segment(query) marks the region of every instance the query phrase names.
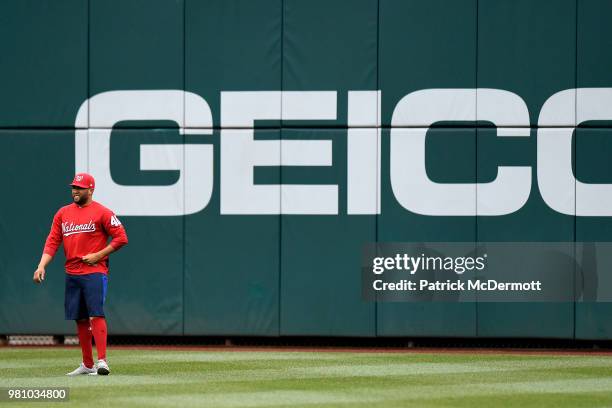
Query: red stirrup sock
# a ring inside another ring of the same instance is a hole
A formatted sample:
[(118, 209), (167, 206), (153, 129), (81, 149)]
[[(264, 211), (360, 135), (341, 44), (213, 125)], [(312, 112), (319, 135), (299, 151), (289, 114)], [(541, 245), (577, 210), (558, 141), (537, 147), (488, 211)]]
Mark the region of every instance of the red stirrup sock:
[(104, 317), (92, 317), (91, 320), (91, 324), (94, 340), (95, 338), (96, 347), (99, 360), (106, 360), (107, 329), (107, 325)]
[(92, 334), (89, 322), (89, 320), (83, 320), (81, 321), (77, 321), (77, 332), (82, 352), (83, 360), (84, 365), (88, 368), (92, 368), (94, 364), (92, 350)]

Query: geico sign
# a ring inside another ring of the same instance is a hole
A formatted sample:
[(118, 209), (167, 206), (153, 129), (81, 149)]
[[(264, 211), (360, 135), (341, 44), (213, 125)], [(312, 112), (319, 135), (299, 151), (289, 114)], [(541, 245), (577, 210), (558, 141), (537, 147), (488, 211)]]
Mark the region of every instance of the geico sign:
[[(497, 89), (427, 89), (410, 93), (400, 100), (393, 111), (390, 135), (390, 181), (395, 198), (405, 209), (418, 214), (433, 216), (500, 216), (518, 211), (527, 202), (531, 189), (531, 166), (498, 166), (496, 179), (487, 183), (436, 183), (427, 176), (425, 165), (425, 143), (428, 126), (439, 121), (488, 121), (498, 126), (497, 137), (529, 137), (529, 112), (521, 97), (508, 91)], [(212, 134), (213, 121), (209, 104), (197, 94), (177, 90), (129, 91), (105, 92), (92, 97), (81, 106), (75, 122), (77, 128), (75, 144), (77, 171), (89, 171), (98, 178), (96, 197), (122, 215), (185, 215), (201, 211), (209, 203), (213, 188), (213, 145), (174, 144), (140, 145), (140, 169), (145, 170), (179, 170), (180, 176), (176, 184), (164, 186), (128, 186), (115, 183), (110, 174), (110, 137), (113, 124), (127, 120), (168, 120), (176, 122), (183, 133)], [(255, 120), (336, 120), (337, 96), (336, 91), (262, 91), (258, 92), (221, 92), (220, 181), (220, 210), (222, 214), (338, 214), (338, 185), (256, 185), (253, 178), (255, 166), (332, 166), (332, 144), (330, 140), (254, 140)], [(559, 213), (581, 216), (612, 216), (612, 184), (594, 184), (577, 181), (572, 170), (572, 138), (574, 127), (584, 121), (612, 119), (612, 88), (581, 88), (564, 90), (553, 95), (543, 104), (537, 124), (548, 126), (537, 130), (537, 180), (541, 195), (548, 206)], [(348, 91), (347, 187), (347, 214), (376, 214), (380, 212), (380, 164), (378, 152), (380, 147), (379, 111), (380, 91)], [(185, 116), (197, 130), (184, 129)]]

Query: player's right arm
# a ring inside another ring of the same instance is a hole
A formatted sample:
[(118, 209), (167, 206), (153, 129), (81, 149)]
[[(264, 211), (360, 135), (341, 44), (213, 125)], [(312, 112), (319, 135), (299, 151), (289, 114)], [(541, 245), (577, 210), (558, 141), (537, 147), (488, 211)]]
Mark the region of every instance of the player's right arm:
[(52, 258), (52, 256), (46, 253), (43, 253), (43, 254), (40, 261), (38, 266), (34, 273), (33, 279), (35, 283), (40, 283), (44, 281), (46, 272), (45, 269), (47, 265), (51, 262)]
[(46, 266), (50, 263), (62, 242), (61, 215), (61, 210), (55, 214), (49, 235), (46, 240), (44, 249), (39, 264), (34, 273), (33, 280), (36, 283), (40, 283), (44, 281), (46, 272), (45, 270)]

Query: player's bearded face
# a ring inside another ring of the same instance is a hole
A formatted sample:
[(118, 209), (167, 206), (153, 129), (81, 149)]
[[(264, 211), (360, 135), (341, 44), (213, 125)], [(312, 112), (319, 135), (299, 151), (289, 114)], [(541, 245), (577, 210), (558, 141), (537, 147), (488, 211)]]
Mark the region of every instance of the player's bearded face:
[(86, 203), (89, 197), (90, 193), (89, 189), (84, 189), (72, 187), (72, 195), (74, 203), (78, 204), (85, 203)]

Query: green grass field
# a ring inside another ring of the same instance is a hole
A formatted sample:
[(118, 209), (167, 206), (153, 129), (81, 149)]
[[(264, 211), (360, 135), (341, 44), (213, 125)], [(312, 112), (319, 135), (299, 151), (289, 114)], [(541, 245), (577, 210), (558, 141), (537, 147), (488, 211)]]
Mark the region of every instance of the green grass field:
[[(112, 371), (110, 376), (84, 376), (69, 378), (63, 375), (80, 363), (80, 348), (22, 348), (0, 347), (0, 387), (70, 387), (70, 406), (165, 407), (255, 407), (278, 406), (307, 407), (395, 407), (404, 406), (433, 407), (512, 406), (597, 407), (612, 406), (612, 357), (592, 355), (588, 356), (444, 353), (384, 353), (260, 351), (195, 351), (110, 349), (109, 360)], [(0, 407), (50, 406), (61, 407), (63, 403), (14, 403), (0, 402)]]

